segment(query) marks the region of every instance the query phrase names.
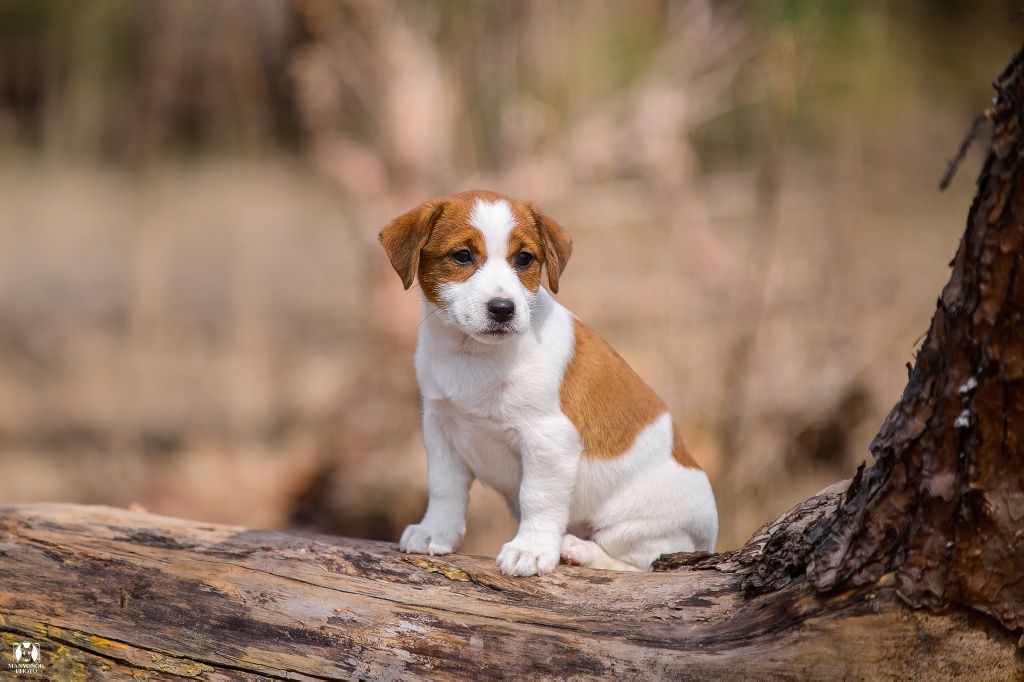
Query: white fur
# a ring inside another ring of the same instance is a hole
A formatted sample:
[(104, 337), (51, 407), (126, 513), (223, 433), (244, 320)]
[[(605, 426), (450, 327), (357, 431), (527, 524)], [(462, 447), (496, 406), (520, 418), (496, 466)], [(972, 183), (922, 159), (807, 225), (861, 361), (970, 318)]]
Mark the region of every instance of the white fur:
[[(476, 202), (470, 221), (484, 236), (488, 259), (466, 282), (442, 286), (442, 309), (426, 302), (415, 365), (424, 402), (424, 440), (428, 458), (429, 506), (422, 521), (403, 532), (399, 548), (408, 552), (439, 554), (455, 551), (463, 538), (469, 489), (474, 478), (502, 493), (520, 524), (516, 536), (504, 546), (496, 559), (503, 573), (524, 576), (553, 571), (561, 556), (571, 563), (620, 570), (647, 570), (660, 553), (675, 551), (713, 549), (717, 532), (717, 515), (711, 487), (704, 472), (680, 466), (672, 457), (672, 421), (667, 412), (641, 432), (627, 452), (616, 458), (598, 460), (583, 457), (581, 436), (560, 407), (561, 382), (574, 348), (573, 316), (541, 287), (535, 294), (524, 287), (507, 260), (508, 236), (515, 222), (506, 202)], [(494, 296), (510, 297), (516, 304), (514, 332), (497, 338), (487, 334), (486, 302)], [(569, 526), (584, 528), (585, 539), (565, 534)]]
[(683, 467), (672, 457), (673, 426), (671, 416), (666, 412), (639, 434), (630, 449), (619, 457), (604, 459), (584, 458), (579, 469), (572, 516), (573, 525), (591, 528), (591, 538), (610, 555), (631, 565), (647, 567), (661, 554), (672, 551), (713, 551), (717, 535), (717, 516), (715, 500), (706, 474), (702, 470)]

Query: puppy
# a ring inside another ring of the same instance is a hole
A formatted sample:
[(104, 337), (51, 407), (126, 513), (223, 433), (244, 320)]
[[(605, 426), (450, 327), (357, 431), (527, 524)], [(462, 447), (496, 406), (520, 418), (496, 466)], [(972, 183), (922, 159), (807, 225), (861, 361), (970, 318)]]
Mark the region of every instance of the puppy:
[[(406, 290), (418, 281), (425, 299), (415, 362), (423, 403), (423, 432), (428, 461), (429, 504), (421, 523), (407, 527), (400, 540), (401, 551), (437, 555), (455, 551), (463, 538), (469, 490), (474, 478), (502, 493), (519, 524), (517, 535), (502, 548), (496, 560), (503, 574), (525, 576), (550, 572), (560, 562), (611, 570), (646, 571), (661, 553), (714, 549), (718, 522), (714, 496), (707, 476), (689, 456), (666, 405), (608, 344), (553, 298), (573, 247), (564, 229), (533, 206), (489, 191), (470, 191), (430, 201), (402, 215), (381, 231), (379, 238)], [(549, 291), (542, 286), (542, 270), (546, 270)]]

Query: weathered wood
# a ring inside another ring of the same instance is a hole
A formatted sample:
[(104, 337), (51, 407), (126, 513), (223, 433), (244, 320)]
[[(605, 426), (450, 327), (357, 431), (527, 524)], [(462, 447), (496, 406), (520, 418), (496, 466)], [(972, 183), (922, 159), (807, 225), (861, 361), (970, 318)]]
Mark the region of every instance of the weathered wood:
[[(499, 677), (734, 678), (819, 677), (825, 672), (855, 677), (980, 675), (1006, 679), (1023, 674), (1012, 637), (981, 618), (957, 612), (942, 617), (909, 610), (896, 598), (891, 574), (854, 592), (824, 598), (798, 580), (775, 592), (747, 598), (742, 584), (751, 564), (742, 551), (664, 573), (638, 574), (597, 571), (565, 566), (542, 578), (514, 579), (499, 574), (492, 559), (464, 556), (430, 557), (399, 554), (393, 544), (261, 531), (193, 522), (104, 507), (65, 505), (31, 505), (0, 509), (0, 627), (8, 653), (15, 642), (27, 639), (42, 644), (46, 678), (80, 679), (89, 675), (230, 679), (251, 676), (306, 679), (333, 678)], [(753, 554), (790, 525), (784, 521), (746, 550)]]

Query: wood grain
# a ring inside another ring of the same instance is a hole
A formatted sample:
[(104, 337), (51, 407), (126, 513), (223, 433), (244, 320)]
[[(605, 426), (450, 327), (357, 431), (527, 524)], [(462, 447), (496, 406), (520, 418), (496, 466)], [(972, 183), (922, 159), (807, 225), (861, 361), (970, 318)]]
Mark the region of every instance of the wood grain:
[(857, 677), (978, 674), (1007, 679), (1023, 673), (1012, 636), (975, 616), (957, 613), (941, 616), (909, 611), (896, 599), (890, 576), (856, 591), (822, 598), (801, 579), (771, 594), (748, 596), (742, 585), (747, 570), (736, 554), (704, 556), (699, 566), (646, 574), (607, 572), (565, 566), (542, 578), (514, 579), (499, 575), (492, 559), (457, 555), (442, 558), (400, 554), (392, 544), (255, 530), (194, 522), (105, 507), (66, 505), (31, 505), (0, 509), (0, 627), (6, 651), (25, 638), (42, 644), (47, 680), (110, 677), (241, 679), (253, 676), (284, 679), (541, 678), (764, 678), (819, 677), (825, 672)]

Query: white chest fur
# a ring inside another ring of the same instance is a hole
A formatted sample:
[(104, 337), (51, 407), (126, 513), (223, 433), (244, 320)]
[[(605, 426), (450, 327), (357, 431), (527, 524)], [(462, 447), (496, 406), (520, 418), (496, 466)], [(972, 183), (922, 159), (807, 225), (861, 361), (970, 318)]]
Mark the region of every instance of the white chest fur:
[(417, 347), (416, 367), (427, 418), (435, 421), (456, 456), (468, 466), (474, 476), (503, 494), (515, 509), (522, 468), (520, 450), (526, 431), (534, 428), (538, 421), (561, 416), (559, 395), (562, 377), (573, 350), (572, 315), (541, 288), (534, 304), (532, 330), (512, 342), (504, 344), (481, 344), (445, 324), (428, 310)]

